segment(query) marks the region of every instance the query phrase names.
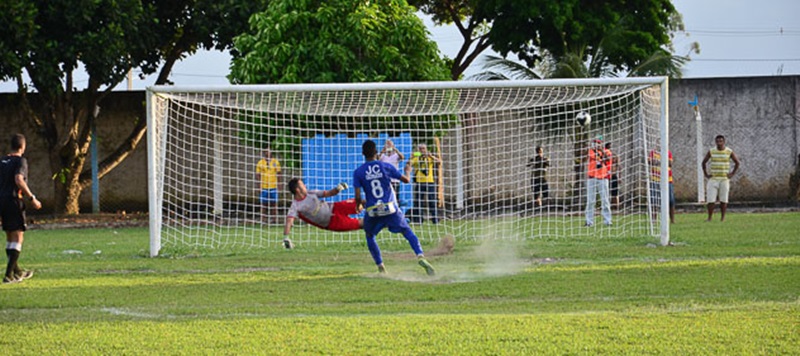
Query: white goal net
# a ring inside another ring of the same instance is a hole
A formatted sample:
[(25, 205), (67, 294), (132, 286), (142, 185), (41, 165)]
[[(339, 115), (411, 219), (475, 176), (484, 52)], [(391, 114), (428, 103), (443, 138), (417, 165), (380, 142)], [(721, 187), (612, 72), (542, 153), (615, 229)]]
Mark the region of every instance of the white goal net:
[[(436, 241), (447, 235), (460, 239), (611, 238), (651, 237), (665, 244), (669, 241), (668, 223), (664, 225), (667, 188), (666, 178), (653, 181), (653, 170), (667, 171), (667, 160), (653, 161), (651, 152), (667, 158), (667, 82), (665, 78), (624, 78), (610, 79), (466, 82), (275, 85), (210, 87), (148, 87), (148, 135), (151, 255), (156, 256), (164, 247), (177, 249), (281, 246), (287, 210), (293, 199), (286, 185), (291, 178), (301, 178), (309, 190), (329, 190), (342, 181), (352, 185), (353, 171), (364, 162), (360, 147), (366, 139), (374, 140), (380, 151), (389, 139), (404, 156), (399, 168), (420, 157), (420, 144), (442, 161), (432, 165), (432, 172), (422, 172), (428, 165), (419, 165), (413, 174), (428, 173), (433, 182), (403, 184), (398, 192), (400, 205), (421, 241)], [(364, 231), (332, 232), (297, 221), (290, 233), (295, 245), (363, 241)], [(606, 179), (589, 180), (590, 151), (596, 148), (595, 139), (609, 145), (614, 160)], [(277, 171), (277, 202), (262, 203), (262, 176), (256, 170), (267, 149), (273, 171)], [(324, 200), (333, 202), (353, 198), (352, 187)], [(588, 190), (595, 190), (595, 206), (587, 206)], [(378, 239), (404, 239), (385, 230)], [(588, 113), (592, 121), (582, 126), (578, 114)], [(608, 192), (609, 215), (604, 209), (602, 190)], [(548, 164), (536, 158), (539, 146)]]

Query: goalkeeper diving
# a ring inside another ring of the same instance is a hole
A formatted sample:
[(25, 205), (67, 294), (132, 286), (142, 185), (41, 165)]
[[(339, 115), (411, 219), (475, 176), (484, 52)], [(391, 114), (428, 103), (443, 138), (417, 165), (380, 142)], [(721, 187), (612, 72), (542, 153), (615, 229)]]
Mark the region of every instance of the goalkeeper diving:
[(299, 218), (307, 223), (322, 229), (340, 232), (357, 230), (363, 228), (363, 219), (350, 217), (352, 215), (361, 212), (354, 199), (350, 199), (333, 203), (320, 200), (322, 198), (335, 196), (348, 187), (347, 183), (342, 182), (330, 190), (308, 190), (301, 178), (293, 178), (288, 183), (288, 190), (293, 196), (293, 200), (286, 217), (283, 242), (285, 248), (290, 249), (294, 247), (289, 237), (295, 218)]

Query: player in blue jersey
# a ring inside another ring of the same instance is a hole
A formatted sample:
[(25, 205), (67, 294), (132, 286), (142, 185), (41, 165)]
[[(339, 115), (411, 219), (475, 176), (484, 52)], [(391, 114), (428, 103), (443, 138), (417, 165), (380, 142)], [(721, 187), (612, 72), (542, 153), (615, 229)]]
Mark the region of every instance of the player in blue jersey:
[(376, 160), (378, 152), (374, 141), (368, 140), (362, 144), (362, 153), (367, 161), (354, 171), (354, 181), (356, 206), (362, 206), (361, 190), (363, 189), (366, 197), (364, 225), (368, 248), (381, 274), (386, 272), (379, 247), (375, 239), (377, 235), (383, 228), (388, 228), (391, 233), (402, 233), (417, 256), (419, 265), (423, 267), (428, 275), (434, 275), (435, 271), (433, 267), (425, 258), (418, 238), (408, 224), (403, 213), (399, 208), (391, 182), (393, 178), (409, 184), (411, 167), (407, 165), (402, 175), (393, 165)]

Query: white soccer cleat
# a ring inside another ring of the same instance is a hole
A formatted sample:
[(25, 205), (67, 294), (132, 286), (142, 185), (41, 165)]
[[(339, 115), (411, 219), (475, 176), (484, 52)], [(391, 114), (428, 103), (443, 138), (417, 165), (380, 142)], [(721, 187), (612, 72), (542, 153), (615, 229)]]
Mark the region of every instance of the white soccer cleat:
[(287, 238), (283, 240), (283, 244), (286, 249), (293, 249), (294, 247), (294, 245), (290, 239)]
[(34, 275), (33, 271), (29, 270), (24, 270), (18, 275), (16, 275), (16, 279), (17, 279), (20, 281), (25, 280), (30, 278)]
[(348, 184), (346, 182), (342, 182), (338, 184), (336, 188), (337, 190), (342, 191), (348, 189)]

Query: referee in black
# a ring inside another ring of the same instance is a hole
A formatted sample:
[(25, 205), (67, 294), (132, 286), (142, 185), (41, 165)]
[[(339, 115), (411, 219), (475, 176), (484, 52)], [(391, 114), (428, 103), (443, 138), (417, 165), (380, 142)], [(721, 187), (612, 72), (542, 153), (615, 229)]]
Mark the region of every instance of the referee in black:
[(8, 263), (3, 283), (16, 283), (33, 276), (33, 271), (21, 270), (17, 263), (22, 249), (24, 232), (26, 228), (25, 204), (24, 199), (29, 199), (34, 209), (41, 209), (41, 202), (36, 198), (27, 185), (28, 167), (26, 159), (22, 157), (26, 148), (26, 140), (24, 135), (18, 133), (13, 135), (10, 140), (11, 152), (0, 160), (0, 219), (2, 219), (2, 227), (6, 234), (7, 238), (6, 253), (8, 257)]

